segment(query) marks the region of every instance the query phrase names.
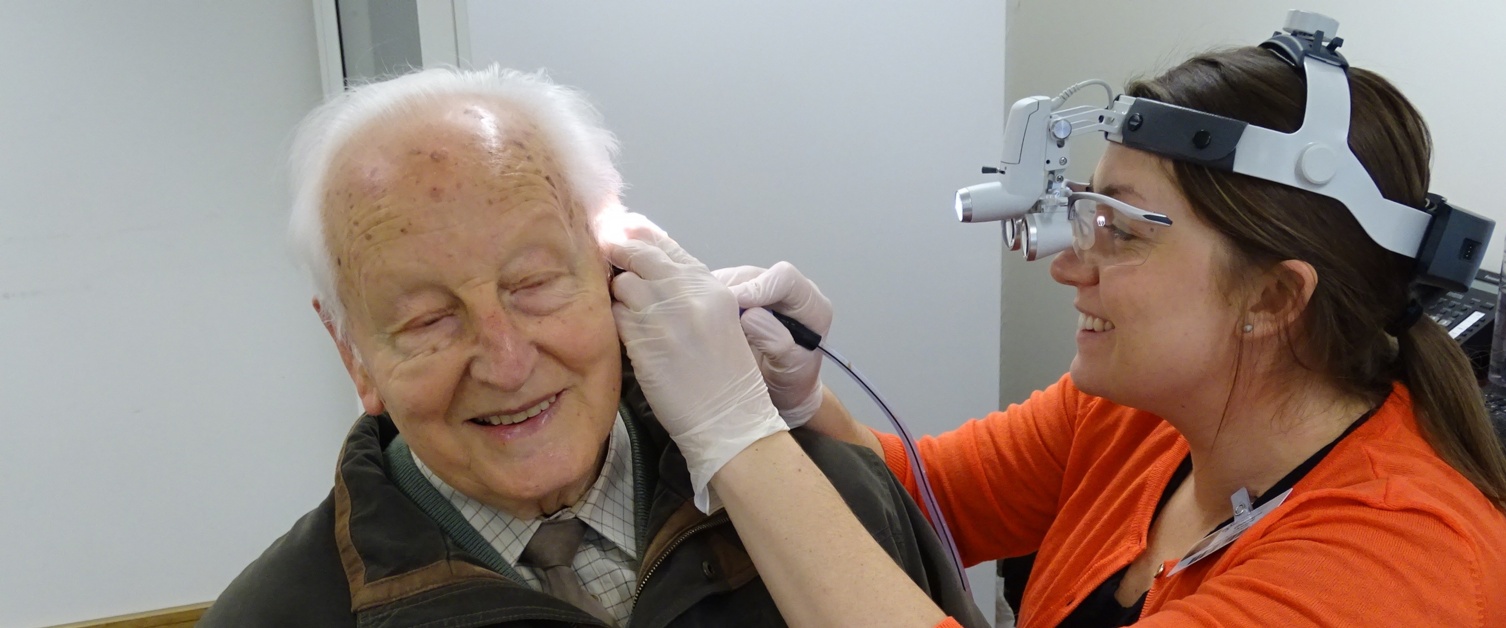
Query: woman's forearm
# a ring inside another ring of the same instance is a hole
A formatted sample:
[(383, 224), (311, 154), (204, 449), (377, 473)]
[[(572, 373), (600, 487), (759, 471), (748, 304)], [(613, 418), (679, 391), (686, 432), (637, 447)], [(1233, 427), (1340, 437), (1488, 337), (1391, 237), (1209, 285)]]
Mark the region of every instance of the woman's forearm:
[(946, 618), (944, 613), (913, 583), (863, 528), (826, 477), (787, 433), (779, 433), (758, 441), (728, 462), (711, 480), (785, 620), (792, 626), (907, 626), (931, 628)]

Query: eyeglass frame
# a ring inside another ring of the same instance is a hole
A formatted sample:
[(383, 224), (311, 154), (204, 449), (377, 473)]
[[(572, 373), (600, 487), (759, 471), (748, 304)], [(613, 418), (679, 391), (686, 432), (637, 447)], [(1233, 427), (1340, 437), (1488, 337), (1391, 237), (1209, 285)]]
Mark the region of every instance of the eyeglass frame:
[[(1073, 181), (1067, 183), (1071, 192), (1066, 195), (1066, 206), (1069, 212), (1069, 219), (1072, 224), (1078, 224), (1078, 220), (1072, 216), (1076, 213), (1075, 204), (1082, 200), (1092, 201), (1109, 207), (1135, 220), (1156, 226), (1170, 227), (1174, 223), (1168, 216), (1136, 207), (1116, 198), (1086, 190), (1088, 185)], [(1095, 213), (1094, 228), (1101, 228), (1109, 226)], [(1073, 249), (1080, 254), (1084, 251), (1078, 245), (1078, 239), (1074, 234)], [(1089, 245), (1086, 249), (1091, 249), (1093, 245)]]

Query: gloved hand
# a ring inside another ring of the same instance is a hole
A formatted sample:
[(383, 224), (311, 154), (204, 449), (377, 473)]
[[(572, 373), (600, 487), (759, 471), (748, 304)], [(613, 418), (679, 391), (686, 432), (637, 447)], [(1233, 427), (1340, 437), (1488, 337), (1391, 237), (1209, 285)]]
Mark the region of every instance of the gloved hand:
[(747, 308), (741, 318), (742, 328), (755, 354), (773, 403), (790, 428), (802, 426), (811, 419), (822, 403), (822, 386), (819, 375), (823, 354), (797, 345), (789, 331), (764, 308), (770, 308), (798, 321), (824, 338), (829, 333), (833, 318), (832, 305), (816, 286), (791, 264), (781, 261), (769, 269), (746, 266), (714, 270), (712, 274), (730, 288), (740, 308)]
[(700, 263), (648, 220), (632, 214), (620, 243), (605, 237), (602, 247), (612, 264), (626, 271), (612, 280), (613, 315), (639, 384), (662, 425), (680, 448), (688, 464), (696, 506), (708, 514), (720, 506), (708, 488), (709, 480), (723, 465), (749, 445), (769, 435), (788, 429), (770, 400), (768, 391), (738, 320), (738, 305), (731, 292)]

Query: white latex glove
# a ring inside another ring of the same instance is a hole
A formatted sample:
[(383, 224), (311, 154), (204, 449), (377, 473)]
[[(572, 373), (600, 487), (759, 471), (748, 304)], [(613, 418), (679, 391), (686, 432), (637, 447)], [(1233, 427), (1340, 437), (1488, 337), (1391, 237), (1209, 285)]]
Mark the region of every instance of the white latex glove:
[(709, 480), (728, 461), (753, 442), (788, 428), (770, 400), (768, 391), (738, 320), (738, 306), (730, 291), (699, 262), (645, 218), (634, 215), (622, 241), (613, 244), (608, 236), (602, 247), (612, 264), (626, 271), (612, 280), (613, 314), (639, 384), (658, 419), (687, 459), (696, 506), (709, 514), (721, 505), (709, 490)]
[(790, 427), (798, 427), (807, 423), (820, 407), (823, 395), (819, 372), (823, 360), (820, 351), (806, 349), (796, 344), (789, 330), (768, 312), (772, 309), (798, 321), (824, 338), (829, 332), (833, 321), (832, 305), (816, 286), (791, 264), (781, 261), (769, 269), (746, 266), (714, 270), (712, 274), (730, 288), (740, 307), (746, 309), (741, 318), (742, 329), (755, 353), (772, 401)]

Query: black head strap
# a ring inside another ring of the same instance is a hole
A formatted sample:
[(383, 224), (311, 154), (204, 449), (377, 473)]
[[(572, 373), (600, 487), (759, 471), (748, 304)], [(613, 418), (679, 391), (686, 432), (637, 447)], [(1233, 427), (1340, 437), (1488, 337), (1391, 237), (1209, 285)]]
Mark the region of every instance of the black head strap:
[(1419, 300), (1414, 298), (1410, 300), (1401, 314), (1385, 327), (1385, 331), (1392, 336), (1399, 337), (1419, 321), (1424, 311), (1423, 307)]
[(1341, 68), (1348, 69), (1349, 63), (1337, 49), (1343, 44), (1343, 38), (1333, 37), (1326, 46), (1322, 45), (1324, 34), (1321, 30), (1314, 33), (1296, 32), (1292, 33), (1278, 32), (1259, 46), (1273, 51), (1278, 56), (1299, 70), (1303, 68), (1304, 58), (1311, 57)]

